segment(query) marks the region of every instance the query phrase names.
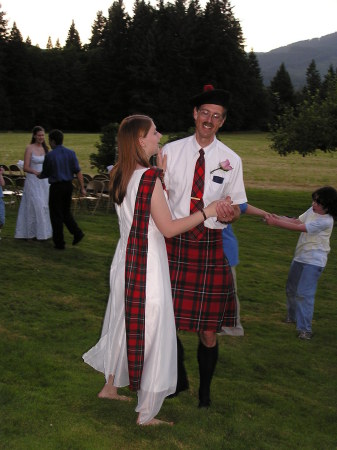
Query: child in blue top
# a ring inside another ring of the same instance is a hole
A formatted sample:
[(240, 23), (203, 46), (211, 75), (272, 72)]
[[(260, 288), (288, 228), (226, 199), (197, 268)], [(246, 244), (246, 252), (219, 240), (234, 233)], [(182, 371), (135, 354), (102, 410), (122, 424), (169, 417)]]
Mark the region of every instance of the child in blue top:
[[(1, 234), (1, 229), (5, 223), (5, 207), (3, 199), (2, 185), (3, 187), (5, 184), (5, 180), (4, 182), (3, 175), (4, 171), (3, 167), (0, 167), (0, 232)], [(1, 240), (1, 236), (0, 234), (0, 238)]]
[(312, 321), (317, 284), (327, 262), (327, 257), (330, 250), (330, 237), (337, 214), (337, 191), (329, 186), (325, 186), (312, 193), (312, 206), (298, 218), (281, 217), (274, 215), (266, 216), (266, 222), (270, 225), (301, 232), (290, 268), (286, 285), (287, 307), (287, 314), (286, 323), (296, 323), (299, 339), (312, 339)]

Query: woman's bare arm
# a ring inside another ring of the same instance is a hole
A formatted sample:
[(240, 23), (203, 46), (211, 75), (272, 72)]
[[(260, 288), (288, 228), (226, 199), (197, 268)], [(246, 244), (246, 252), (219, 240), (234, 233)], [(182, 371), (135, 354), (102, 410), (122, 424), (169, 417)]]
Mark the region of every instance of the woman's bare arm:
[[(159, 179), (157, 179), (152, 196), (151, 205), (151, 214), (154, 221), (159, 230), (165, 237), (169, 238), (187, 231), (202, 223), (205, 219), (201, 211), (199, 211), (187, 217), (179, 219), (173, 219), (167, 203), (161, 183)], [(211, 217), (216, 217), (216, 206), (217, 202), (216, 201), (204, 208), (204, 211), (206, 218)]]

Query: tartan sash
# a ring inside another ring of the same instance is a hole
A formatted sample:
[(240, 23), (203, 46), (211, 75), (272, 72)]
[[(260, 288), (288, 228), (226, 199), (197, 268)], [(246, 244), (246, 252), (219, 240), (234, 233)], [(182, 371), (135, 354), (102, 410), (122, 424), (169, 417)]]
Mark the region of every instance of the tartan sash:
[(155, 168), (151, 168), (142, 175), (139, 185), (136, 198), (132, 226), (130, 230), (126, 251), (125, 274), (125, 316), (127, 351), (130, 389), (136, 391), (140, 389), (144, 358), (145, 337), (145, 312), (146, 290), (147, 257), (148, 243), (148, 228), (152, 195), (157, 177), (160, 177), (162, 170)]
[[(191, 214), (203, 209), (204, 205), (203, 198), (204, 188), (205, 172), (205, 168), (204, 149), (199, 150), (200, 155), (196, 162), (194, 175), (191, 193), (190, 210)], [(192, 233), (196, 240), (200, 240), (203, 236), (204, 232), (204, 223), (202, 222), (194, 228), (189, 231)]]

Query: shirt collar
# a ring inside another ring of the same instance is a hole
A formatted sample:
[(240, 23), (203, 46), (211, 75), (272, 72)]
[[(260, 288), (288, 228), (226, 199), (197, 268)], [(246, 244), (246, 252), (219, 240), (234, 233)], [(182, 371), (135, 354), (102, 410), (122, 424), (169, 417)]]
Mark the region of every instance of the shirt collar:
[[(195, 155), (199, 154), (200, 146), (196, 139), (196, 137), (194, 133), (193, 140), (193, 154)], [(215, 148), (217, 144), (216, 145), (217, 140), (215, 135), (213, 142), (209, 145), (207, 147), (203, 147), (204, 151), (205, 151), (205, 155), (213, 148)]]

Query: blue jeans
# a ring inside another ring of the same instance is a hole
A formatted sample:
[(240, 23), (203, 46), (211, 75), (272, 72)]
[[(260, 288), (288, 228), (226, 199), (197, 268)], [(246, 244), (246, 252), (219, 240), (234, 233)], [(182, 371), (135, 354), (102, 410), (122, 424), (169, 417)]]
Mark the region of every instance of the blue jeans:
[(2, 197), (0, 197), (0, 229), (5, 223), (5, 205)]
[(312, 330), (312, 320), (314, 309), (315, 295), (317, 287), (317, 283), (324, 269), (323, 267), (302, 263), (293, 260), (290, 267), (286, 287), (288, 317), (296, 321), (297, 326), (297, 330), (311, 332)]

